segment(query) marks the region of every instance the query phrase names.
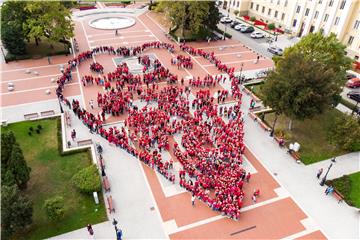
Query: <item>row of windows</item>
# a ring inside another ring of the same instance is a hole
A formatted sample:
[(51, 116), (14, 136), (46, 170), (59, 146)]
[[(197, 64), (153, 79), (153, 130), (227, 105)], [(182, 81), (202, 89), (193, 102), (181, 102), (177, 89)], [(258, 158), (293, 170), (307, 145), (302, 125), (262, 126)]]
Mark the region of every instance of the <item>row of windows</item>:
[[(272, 9), (269, 8), (267, 13), (269, 17), (271, 15)], [(278, 13), (277, 9), (274, 13), (274, 17), (276, 18), (278, 17)], [(285, 17), (285, 13), (282, 13), (281, 18), (281, 20), (284, 20)], [(265, 13), (265, 8), (266, 10), (265, 6), (263, 6), (261, 12), (264, 13)], [(256, 11), (260, 10), (259, 9), (259, 4), (257, 4), (256, 7)], [(252, 2), (250, 8), (253, 9), (253, 4)]]

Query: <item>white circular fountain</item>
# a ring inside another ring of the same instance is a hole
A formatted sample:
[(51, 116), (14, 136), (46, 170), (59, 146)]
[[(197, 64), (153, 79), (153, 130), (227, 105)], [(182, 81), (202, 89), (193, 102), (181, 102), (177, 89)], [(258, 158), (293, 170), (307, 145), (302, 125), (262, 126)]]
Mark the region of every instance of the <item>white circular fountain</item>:
[(135, 20), (133, 18), (127, 17), (105, 17), (101, 18), (95, 19), (89, 22), (89, 25), (92, 27), (99, 29), (110, 30), (121, 29), (129, 27), (135, 24)]

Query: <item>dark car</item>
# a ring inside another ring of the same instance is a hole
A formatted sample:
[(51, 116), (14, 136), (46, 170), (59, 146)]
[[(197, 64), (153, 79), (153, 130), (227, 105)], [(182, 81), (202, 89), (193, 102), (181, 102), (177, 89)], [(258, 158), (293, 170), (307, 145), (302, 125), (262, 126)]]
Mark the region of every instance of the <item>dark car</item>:
[(352, 91), (348, 93), (347, 92), (347, 96), (351, 99), (352, 99), (357, 102), (360, 102), (360, 92)]
[(230, 25), (231, 28), (234, 28), (236, 25), (241, 24), (239, 22), (235, 21), (233, 21)]
[(254, 27), (250, 26), (249, 27), (243, 28), (240, 30), (242, 33), (251, 33), (255, 31)]

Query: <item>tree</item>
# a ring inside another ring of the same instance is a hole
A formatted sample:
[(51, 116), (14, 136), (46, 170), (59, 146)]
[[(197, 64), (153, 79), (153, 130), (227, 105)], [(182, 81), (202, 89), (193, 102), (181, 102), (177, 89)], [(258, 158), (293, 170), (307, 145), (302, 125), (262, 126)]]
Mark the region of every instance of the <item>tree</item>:
[(340, 90), (337, 84), (333, 81), (334, 73), (332, 69), (326, 69), (324, 65), (317, 61), (306, 59), (302, 53), (296, 52), (291, 52), (277, 62), (277, 67), (275, 71), (270, 72), (266, 79), (262, 89), (264, 104), (270, 106), (275, 112), (277, 116), (282, 113), (292, 119), (296, 119), (303, 120), (307, 118), (311, 118), (317, 114), (321, 113), (330, 106), (334, 95), (339, 94)]
[(267, 25), (268, 29), (270, 30), (274, 30), (275, 28), (275, 24), (273, 23), (271, 23)]
[(20, 189), (25, 189), (30, 178), (30, 174), (31, 168), (27, 166), (26, 162), (23, 155), (22, 151), (18, 143), (15, 143), (12, 148), (12, 150), (9, 163), (8, 164), (8, 171), (11, 171), (14, 177), (14, 179), (16, 183)]
[(95, 165), (91, 165), (91, 166), (85, 168), (81, 170), (73, 176), (72, 181), (77, 188), (82, 192), (87, 193), (91, 193), (95, 191), (99, 191), (101, 188), (101, 183), (99, 173)]
[(25, 6), (25, 2), (17, 1), (5, 1), (1, 8), (1, 38), (2, 42), (7, 50), (12, 54), (19, 55), (26, 53), (25, 44), (25, 36), (22, 29), (22, 23), (26, 20), (26, 16), (23, 10), (24, 6)]
[(252, 22), (256, 21), (256, 17), (255, 16), (251, 16), (253, 17), (250, 17), (250, 21), (252, 21)]
[(2, 152), (1, 157), (1, 174), (2, 185), (12, 186), (15, 182), (19, 188), (22, 189), (26, 188), (26, 185), (30, 177), (30, 173), (31, 169), (27, 165), (20, 147), (15, 138), (14, 133), (10, 131), (1, 134), (1, 148)]
[(32, 204), (26, 197), (21, 195), (16, 185), (11, 186), (2, 186), (1, 191), (1, 229), (2, 235), (1, 233), (3, 239), (9, 239), (13, 233), (23, 228), (32, 223), (32, 217), (33, 211)]
[(39, 1), (37, 2), (26, 2), (25, 10), (29, 17), (27, 19), (23, 24), (23, 28), (25, 31), (27, 37), (35, 39), (37, 46), (40, 39), (43, 37), (49, 38), (50, 42), (55, 42), (64, 41), (74, 36), (73, 32), (74, 26), (71, 20), (71, 11), (58, 1)]
[(54, 197), (47, 199), (44, 204), (44, 208), (46, 212), (48, 217), (52, 220), (58, 220), (64, 217), (65, 211), (64, 204), (64, 200), (62, 196), (54, 196)]
[(329, 129), (329, 140), (333, 143), (338, 145), (341, 149), (349, 151), (359, 151), (360, 149), (360, 123), (352, 116), (346, 115), (344, 113), (341, 117), (337, 118), (330, 128)]

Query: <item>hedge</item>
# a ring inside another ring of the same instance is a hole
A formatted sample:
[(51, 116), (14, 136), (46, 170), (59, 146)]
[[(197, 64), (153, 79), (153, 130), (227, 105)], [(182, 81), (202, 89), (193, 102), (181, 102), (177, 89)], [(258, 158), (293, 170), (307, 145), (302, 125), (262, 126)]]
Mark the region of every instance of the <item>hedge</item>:
[[(224, 31), (218, 28), (216, 29), (215, 30), (215, 31), (223, 35), (224, 35)], [(227, 32), (225, 33), (225, 37), (230, 38), (232, 38), (232, 35)]]
[(72, 181), (79, 191), (85, 193), (89, 193), (96, 192), (101, 190), (101, 182), (98, 170), (95, 164), (92, 165), (81, 170), (72, 177)]

